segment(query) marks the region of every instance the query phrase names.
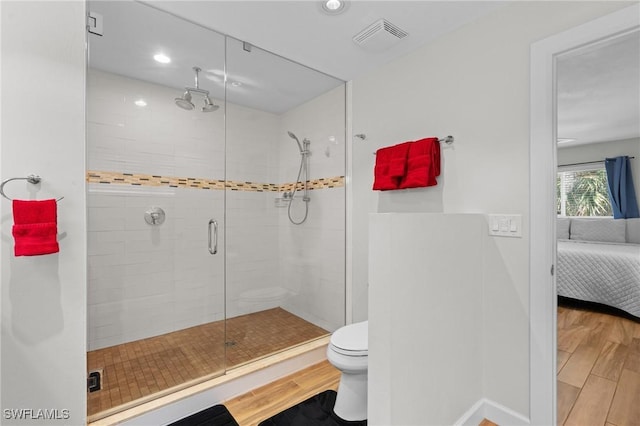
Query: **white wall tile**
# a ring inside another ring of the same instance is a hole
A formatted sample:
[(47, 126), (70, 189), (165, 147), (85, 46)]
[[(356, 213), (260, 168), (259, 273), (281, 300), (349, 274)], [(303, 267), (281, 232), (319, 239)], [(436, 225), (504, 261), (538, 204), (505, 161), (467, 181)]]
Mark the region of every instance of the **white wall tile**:
[[(284, 304), (303, 317), (332, 330), (344, 323), (344, 192), (342, 188), (312, 191), (309, 218), (303, 226), (297, 228), (288, 222), (286, 209), (274, 208), (277, 193), (146, 187), (122, 185), (89, 184), (89, 345), (93, 349), (224, 318), (226, 277), (227, 315), (233, 316)], [(89, 169), (108, 171), (266, 183), (292, 182), (297, 176), (300, 157), (296, 145), (285, 133), (290, 129), (312, 140), (311, 177), (330, 177), (344, 175), (344, 149), (341, 139), (332, 145), (328, 157), (321, 150), (330, 135), (344, 133), (344, 103), (338, 90), (280, 116), (234, 105), (227, 106), (226, 141), (223, 114), (200, 116), (178, 110), (167, 100), (180, 95), (175, 90), (97, 71), (89, 70)], [(293, 292), (286, 302), (247, 302), (245, 295), (254, 290), (287, 287)], [(219, 255), (211, 256), (207, 249), (207, 225), (211, 217), (219, 222)], [(144, 220), (144, 212), (151, 206), (161, 207), (166, 213), (165, 224), (152, 228)], [(133, 106), (131, 92), (147, 99), (147, 108)], [(335, 101), (340, 106), (327, 117), (322, 116)], [(293, 212), (296, 217), (301, 213), (297, 207)]]

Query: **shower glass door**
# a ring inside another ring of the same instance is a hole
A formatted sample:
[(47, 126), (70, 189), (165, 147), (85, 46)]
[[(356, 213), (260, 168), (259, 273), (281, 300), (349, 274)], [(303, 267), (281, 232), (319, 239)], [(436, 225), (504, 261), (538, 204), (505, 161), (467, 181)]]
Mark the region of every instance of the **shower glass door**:
[(345, 323), (345, 88), (344, 82), (241, 41), (226, 37), (227, 102), (226, 127), (226, 258), (227, 368), (232, 368), (325, 336)]
[(186, 21), (137, 1), (88, 1), (87, 11), (102, 21), (103, 35), (88, 34), (87, 109), (88, 248), (88, 416), (90, 421), (205, 380), (252, 361), (328, 335), (345, 323), (345, 90), (344, 82), (250, 45)]
[(101, 15), (103, 22), (103, 35), (88, 34), (89, 54), (87, 77), (88, 281), (88, 373), (92, 387), (87, 395), (89, 421), (175, 389), (225, 372), (224, 238), (225, 194), (225, 161), (224, 36), (140, 3), (127, 1), (89, 1), (87, 11)]

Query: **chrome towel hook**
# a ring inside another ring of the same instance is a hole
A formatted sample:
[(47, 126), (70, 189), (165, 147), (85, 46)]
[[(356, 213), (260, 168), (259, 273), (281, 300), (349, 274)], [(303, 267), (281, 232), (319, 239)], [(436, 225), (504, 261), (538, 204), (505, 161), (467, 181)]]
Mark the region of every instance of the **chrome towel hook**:
[[(13, 201), (13, 199), (7, 196), (4, 191), (4, 186), (8, 183), (15, 180), (25, 180), (32, 184), (38, 184), (42, 180), (40, 176), (31, 174), (26, 177), (22, 177), (10, 178), (3, 181), (0, 185), (0, 195), (9, 201)], [(61, 201), (64, 197), (59, 197), (56, 201)]]

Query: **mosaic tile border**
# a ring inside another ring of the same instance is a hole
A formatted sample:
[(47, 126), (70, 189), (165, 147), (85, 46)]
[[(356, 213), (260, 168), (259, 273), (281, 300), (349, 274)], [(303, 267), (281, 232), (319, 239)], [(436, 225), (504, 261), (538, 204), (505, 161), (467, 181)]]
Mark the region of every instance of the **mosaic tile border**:
[[(179, 177), (142, 174), (98, 171), (87, 171), (86, 178), (88, 183), (162, 187), (183, 188), (193, 188), (209, 190), (222, 190), (226, 189), (238, 191), (261, 192), (281, 192), (294, 190), (294, 185), (298, 190), (303, 188), (303, 184), (299, 182), (292, 182), (281, 184), (261, 183), (236, 181), (214, 180), (203, 178)], [(321, 178), (308, 181), (308, 188), (312, 190), (344, 187), (344, 175), (335, 177)]]

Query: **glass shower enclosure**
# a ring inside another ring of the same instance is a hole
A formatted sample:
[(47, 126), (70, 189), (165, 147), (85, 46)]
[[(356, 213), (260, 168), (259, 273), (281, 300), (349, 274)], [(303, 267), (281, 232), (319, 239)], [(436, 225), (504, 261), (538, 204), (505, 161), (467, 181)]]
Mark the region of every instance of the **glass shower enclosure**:
[(88, 413), (90, 421), (225, 373), (230, 369), (326, 335), (345, 323), (345, 83), (251, 45), (189, 22), (148, 5), (131, 1), (89, 1), (87, 10), (103, 17), (103, 35), (88, 34), (87, 105), (88, 257)]

